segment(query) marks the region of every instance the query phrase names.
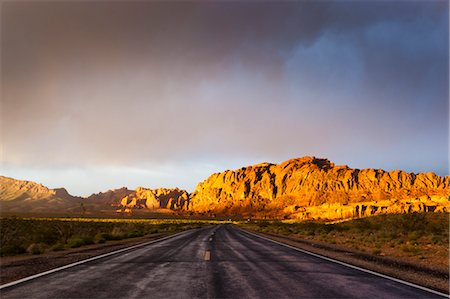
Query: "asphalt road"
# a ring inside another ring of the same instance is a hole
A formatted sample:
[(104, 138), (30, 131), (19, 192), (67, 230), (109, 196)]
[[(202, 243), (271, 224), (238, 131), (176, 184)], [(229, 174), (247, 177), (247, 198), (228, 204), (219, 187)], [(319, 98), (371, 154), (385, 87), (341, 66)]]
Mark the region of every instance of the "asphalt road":
[(435, 294), (410, 286), (342, 265), (321, 259), (263, 239), (245, 232), (230, 225), (219, 225), (185, 232), (168, 239), (69, 268), (0, 290), (0, 298), (240, 298), (443, 298)]

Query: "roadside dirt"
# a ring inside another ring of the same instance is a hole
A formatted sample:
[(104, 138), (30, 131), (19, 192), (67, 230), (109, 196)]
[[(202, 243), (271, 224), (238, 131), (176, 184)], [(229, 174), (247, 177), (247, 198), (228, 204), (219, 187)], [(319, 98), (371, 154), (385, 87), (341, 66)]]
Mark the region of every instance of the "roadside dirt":
[(0, 257), (0, 284), (3, 284), (46, 271), (72, 263), (110, 252), (141, 243), (161, 238), (170, 234), (159, 233), (137, 238), (127, 239), (116, 241), (108, 241), (107, 243), (84, 246), (79, 248), (65, 250), (63, 251), (51, 252), (39, 255), (25, 255), (4, 257)]
[(354, 250), (337, 245), (320, 242), (301, 239), (293, 237), (283, 236), (271, 233), (262, 233), (250, 230), (254, 233), (268, 238), (280, 242), (305, 250), (344, 262), (353, 265), (360, 267), (423, 286), (432, 289), (449, 294), (449, 269), (446, 267), (431, 266), (427, 267), (422, 265), (415, 264), (401, 259), (389, 257), (373, 255), (365, 252)]

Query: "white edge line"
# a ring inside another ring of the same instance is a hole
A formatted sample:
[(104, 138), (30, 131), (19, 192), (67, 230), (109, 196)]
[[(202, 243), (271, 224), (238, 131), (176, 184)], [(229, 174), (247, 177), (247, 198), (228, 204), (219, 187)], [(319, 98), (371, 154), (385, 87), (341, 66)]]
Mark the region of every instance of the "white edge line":
[(302, 249), (280, 242), (265, 237), (251, 232), (238, 227), (241, 230), (249, 234), (272, 242), (301, 252), (310, 255), (329, 261), (349, 267), (358, 270), (371, 274), (384, 278), (397, 282), (429, 292), (435, 294), (448, 298), (450, 298), (449, 294), (442, 293), (416, 284), (412, 283), (383, 274), (356, 266), (337, 260), (327, 257)]
[(161, 238), (142, 243), (128, 247), (124, 248), (111, 252), (100, 255), (73, 263), (53, 269), (33, 275), (11, 282), (1, 285), (0, 286), (0, 290), (9, 287), (31, 280), (40, 277), (56, 272), (69, 268), (82, 264), (99, 259), (112, 255), (126, 251), (136, 248), (145, 246), (154, 243), (166, 240), (167, 239), (172, 238), (181, 234), (191, 231), (192, 230), (187, 230), (189, 231), (184, 231), (171, 235)]

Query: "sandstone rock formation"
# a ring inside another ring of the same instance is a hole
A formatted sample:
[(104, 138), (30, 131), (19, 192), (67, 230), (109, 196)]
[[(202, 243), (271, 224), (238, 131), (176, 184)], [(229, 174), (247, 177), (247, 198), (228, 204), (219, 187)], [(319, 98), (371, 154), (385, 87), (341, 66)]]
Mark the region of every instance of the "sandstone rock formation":
[(213, 174), (203, 182), (198, 184), (194, 193), (190, 195), (184, 190), (163, 188), (157, 189), (138, 188), (132, 191), (124, 187), (92, 195), (86, 198), (72, 196), (64, 189), (49, 189), (37, 183), (16, 180), (0, 176), (0, 207), (2, 212), (28, 212), (32, 213), (65, 212), (82, 213), (147, 211), (154, 212), (175, 212), (181, 215), (233, 216), (264, 218), (316, 219), (329, 220), (368, 216), (383, 213), (438, 212), (450, 212), (450, 176), (441, 177), (431, 173), (414, 174), (398, 170), (388, 172), (380, 169), (352, 169), (347, 166), (338, 166), (326, 159), (311, 157), (304, 157), (277, 164), (264, 163)]
[(190, 209), (198, 213), (213, 215), (225, 214), (230, 215), (238, 214), (254, 217), (309, 219), (337, 219), (395, 212), (430, 211), (449, 211), (449, 193), (450, 177), (440, 177), (432, 173), (413, 174), (398, 170), (388, 172), (380, 169), (352, 169), (347, 166), (338, 166), (326, 159), (311, 157), (296, 158), (280, 164), (264, 163), (214, 174), (197, 186), (195, 191), (191, 196)]
[(91, 195), (87, 198), (89, 202), (94, 203), (103, 204), (103, 205), (115, 207), (119, 205), (122, 199), (123, 198), (129, 195), (135, 191), (129, 189), (125, 187), (121, 188), (107, 191), (94, 194)]
[(186, 190), (181, 190), (177, 188), (173, 189), (162, 188), (156, 189), (149, 189), (140, 187), (121, 199), (120, 202), (118, 211), (129, 211), (133, 209), (149, 209), (153, 210), (158, 209), (163, 209), (178, 210), (187, 209), (189, 202), (189, 195)]
[(50, 189), (40, 184), (28, 181), (23, 181), (1, 176), (0, 177), (0, 211), (4, 214), (47, 214), (70, 215), (91, 214), (121, 212), (132, 212), (136, 210), (148, 210), (154, 212), (165, 212), (185, 210), (188, 208), (189, 200), (189, 195), (186, 190), (161, 188), (159, 189), (148, 189), (140, 187), (135, 190), (130, 190), (125, 187), (118, 189), (101, 192), (84, 198), (70, 195), (64, 188)]

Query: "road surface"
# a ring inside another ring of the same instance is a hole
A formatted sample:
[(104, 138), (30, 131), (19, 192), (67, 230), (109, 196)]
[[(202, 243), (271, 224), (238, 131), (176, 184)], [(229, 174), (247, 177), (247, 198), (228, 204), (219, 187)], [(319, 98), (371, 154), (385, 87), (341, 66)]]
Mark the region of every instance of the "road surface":
[(255, 236), (230, 225), (218, 225), (182, 233), (170, 238), (141, 247), (92, 261), (1, 289), (0, 298), (200, 298), (442, 298), (441, 296), (407, 285), (300, 252), (293, 249)]

